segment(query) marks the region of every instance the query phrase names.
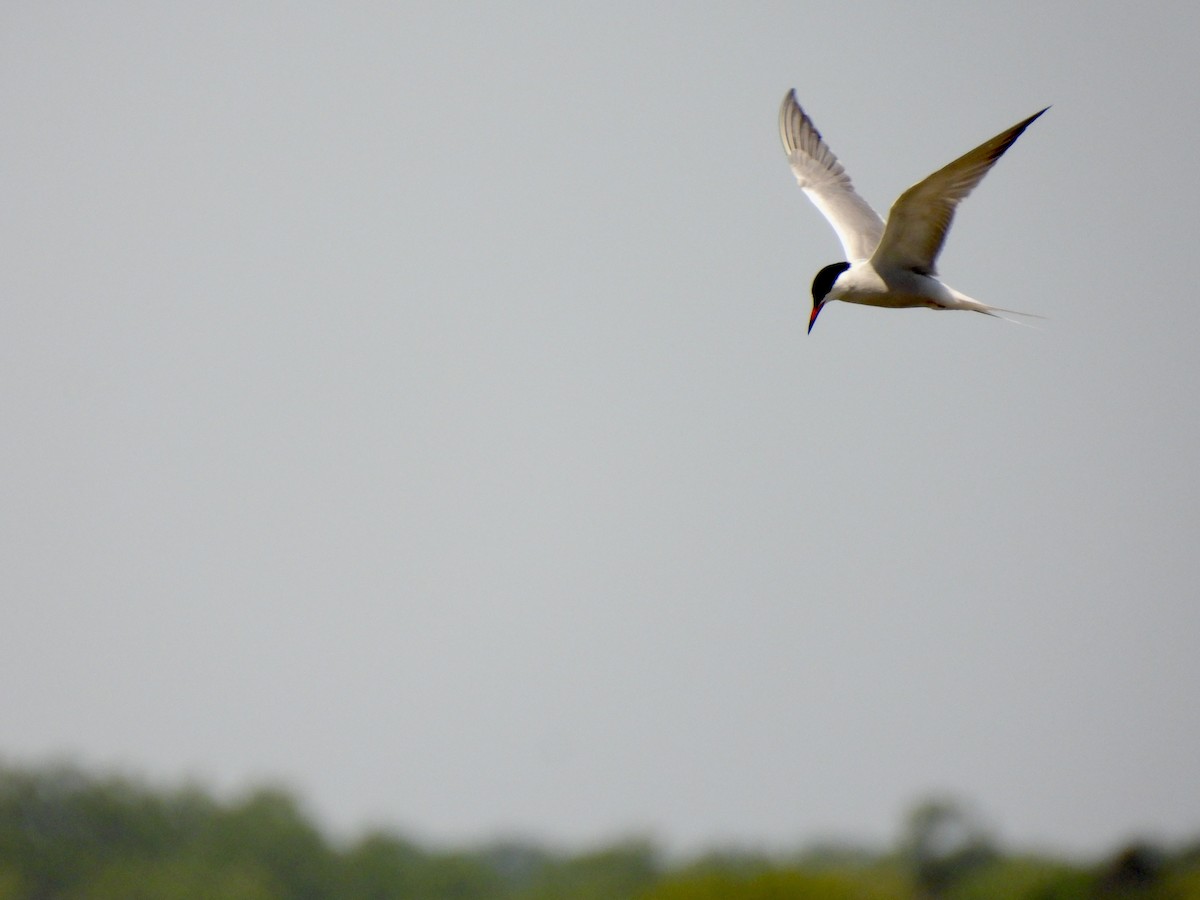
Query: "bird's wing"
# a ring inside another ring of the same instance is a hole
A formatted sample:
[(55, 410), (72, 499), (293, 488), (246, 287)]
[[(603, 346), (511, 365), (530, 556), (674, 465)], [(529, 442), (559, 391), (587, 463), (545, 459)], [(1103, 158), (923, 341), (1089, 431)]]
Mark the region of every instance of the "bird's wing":
[(903, 268), (930, 275), (935, 274), (935, 261), (943, 245), (957, 206), (980, 182), (995, 163), (1030, 124), (1047, 110), (1039, 112), (970, 151), (905, 191), (891, 207), (886, 228), (872, 257), (873, 263)]
[(797, 181), (808, 197), (827, 219), (837, 234), (850, 261), (864, 260), (871, 256), (884, 232), (884, 221), (855, 190), (843, 167), (822, 139), (811, 120), (798, 104), (793, 89), (784, 99), (780, 111), (779, 122), (781, 139)]

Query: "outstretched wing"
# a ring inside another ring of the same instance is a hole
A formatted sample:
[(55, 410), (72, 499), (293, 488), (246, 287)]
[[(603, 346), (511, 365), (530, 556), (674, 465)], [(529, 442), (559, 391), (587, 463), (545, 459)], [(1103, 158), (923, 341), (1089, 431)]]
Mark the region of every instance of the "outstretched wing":
[(797, 103), (794, 88), (784, 99), (780, 111), (779, 122), (781, 139), (793, 172), (801, 188), (829, 222), (839, 237), (849, 261), (865, 260), (874, 252), (884, 232), (884, 221), (855, 190), (843, 167), (822, 139), (812, 122)]
[(927, 275), (936, 274), (935, 261), (942, 248), (957, 206), (980, 182), (995, 163), (1030, 124), (1047, 110), (1044, 109), (957, 159), (904, 192), (891, 207), (885, 231), (873, 254), (873, 261), (882, 266), (905, 268)]

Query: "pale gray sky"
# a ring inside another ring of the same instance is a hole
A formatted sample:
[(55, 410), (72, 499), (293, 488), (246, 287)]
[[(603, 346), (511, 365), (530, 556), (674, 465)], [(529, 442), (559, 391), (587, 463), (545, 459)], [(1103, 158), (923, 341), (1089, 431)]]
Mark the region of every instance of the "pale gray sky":
[[(790, 845), (832, 833), (885, 841), (915, 799), (950, 791), (977, 802), (1005, 840), (1093, 852), (1136, 832), (1177, 839), (1200, 831), (1200, 595), (1196, 308), (1191, 257), (1200, 222), (1195, 44), (1200, 14), (1187, 4), (962, 3), (773, 3), (702, 11), (699, 4), (16, 3), (0, 11), (0, 368), (3, 627), (0, 632), (0, 752), (17, 761), (61, 757), (226, 788), (282, 778), (339, 830), (380, 823), (455, 842), (511, 832), (572, 844), (643, 830), (684, 848), (722, 839)], [(811, 276), (842, 254), (831, 230), (794, 184), (778, 141), (775, 111), (791, 87), (876, 208), (960, 153), (1052, 102), (962, 208), (940, 264), (947, 281), (985, 302), (1048, 315), (1034, 330), (975, 315), (830, 306), (806, 337)]]

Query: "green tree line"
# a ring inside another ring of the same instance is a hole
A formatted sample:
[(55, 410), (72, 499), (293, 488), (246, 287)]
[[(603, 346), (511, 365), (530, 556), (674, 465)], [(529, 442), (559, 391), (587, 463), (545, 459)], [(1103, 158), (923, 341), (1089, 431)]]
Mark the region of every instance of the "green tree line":
[(224, 803), (200, 788), (157, 789), (127, 777), (94, 774), (73, 766), (0, 766), (0, 900), (394, 900), (792, 900), (871, 900), (1023, 898), (1042, 900), (1200, 900), (1200, 843), (1174, 849), (1134, 842), (1105, 859), (1086, 863), (1002, 852), (962, 805), (943, 801), (926, 802), (912, 812), (894, 849), (880, 853), (834, 846), (781, 855), (728, 851), (671, 861), (648, 840), (630, 840), (572, 854), (521, 842), (501, 842), (479, 847), (438, 849), (386, 831), (371, 832), (346, 845), (325, 836), (288, 791), (265, 787)]

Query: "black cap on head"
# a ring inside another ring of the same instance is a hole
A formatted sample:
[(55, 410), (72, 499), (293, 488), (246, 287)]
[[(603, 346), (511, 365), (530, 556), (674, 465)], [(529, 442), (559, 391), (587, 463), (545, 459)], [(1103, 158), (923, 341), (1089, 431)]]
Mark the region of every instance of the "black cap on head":
[(837, 278), (845, 271), (850, 268), (850, 262), (842, 261), (825, 266), (819, 271), (812, 282), (813, 307), (808, 330), (810, 332), (829, 292), (832, 288)]

